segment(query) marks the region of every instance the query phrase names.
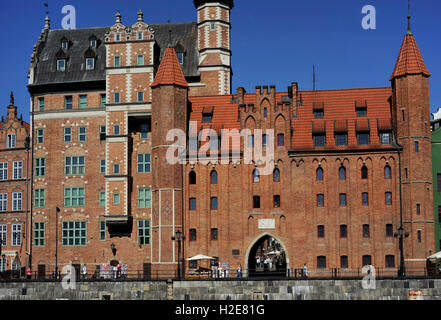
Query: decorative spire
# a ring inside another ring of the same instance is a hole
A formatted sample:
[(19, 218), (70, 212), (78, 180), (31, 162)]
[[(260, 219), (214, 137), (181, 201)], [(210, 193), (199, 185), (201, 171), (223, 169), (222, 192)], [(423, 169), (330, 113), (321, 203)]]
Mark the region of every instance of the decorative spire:
[(139, 9), (138, 14), (138, 22), (143, 22), (143, 13), (141, 9)]
[(411, 18), (410, 13), (410, 0), (408, 0), (408, 17), (407, 15), (408, 23), (408, 27), (407, 34), (413, 34), (411, 30), (410, 21)]
[(46, 3), (43, 5), (46, 7), (46, 11), (45, 24), (44, 29), (50, 29), (50, 24), (49, 13), (48, 4)]
[(119, 9), (116, 14), (116, 23), (121, 23), (121, 15)]
[(168, 46), (169, 48), (172, 47), (172, 30), (170, 27), (168, 31), (169, 33), (169, 41)]
[(10, 105), (13, 106), (14, 104), (14, 96), (12, 91), (11, 90), (10, 99)]

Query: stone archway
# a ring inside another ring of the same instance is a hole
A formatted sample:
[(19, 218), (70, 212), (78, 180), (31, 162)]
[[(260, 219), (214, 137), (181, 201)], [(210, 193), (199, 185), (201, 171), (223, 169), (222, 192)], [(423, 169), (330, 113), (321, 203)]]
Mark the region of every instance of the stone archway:
[[(247, 250), (245, 257), (243, 274), (244, 272), (244, 277), (271, 276), (286, 276), (288, 271), (290, 262), (287, 248), (279, 238), (267, 232), (253, 239)], [(272, 258), (272, 264), (268, 263), (264, 263), (257, 266), (257, 256), (261, 256), (263, 260)]]

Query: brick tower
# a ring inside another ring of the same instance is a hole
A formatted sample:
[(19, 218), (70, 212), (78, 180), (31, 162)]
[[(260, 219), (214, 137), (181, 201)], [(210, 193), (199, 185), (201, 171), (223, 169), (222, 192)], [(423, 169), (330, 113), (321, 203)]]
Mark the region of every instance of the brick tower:
[(405, 231), (410, 236), (404, 240), (404, 255), (408, 274), (415, 267), (421, 267), (425, 266), (426, 257), (435, 250), (434, 239), (434, 224), (433, 209), (431, 143), (429, 87), (429, 80), (430, 74), (425, 64), (413, 34), (410, 28), (410, 16), (408, 30), (404, 38), (394, 70), (390, 79), (392, 84), (392, 114), (397, 142), (403, 148), (401, 154), (401, 189), (402, 223)]
[(201, 79), (201, 86), (196, 90), (192, 88), (192, 95), (222, 95), (231, 93), (231, 86), (232, 76), (231, 61), (230, 32), (231, 28), (230, 19), (230, 11), (234, 5), (233, 0), (194, 0), (194, 4), (197, 10), (198, 16), (198, 39), (199, 65), (198, 69)]
[(168, 131), (175, 128), (187, 132), (187, 110), (188, 86), (174, 49), (170, 45), (164, 53), (162, 60), (155, 78), (152, 84), (152, 165), (153, 169), (152, 186), (152, 244), (153, 249), (151, 262), (153, 270), (158, 269), (163, 270), (170, 266), (170, 270), (176, 270), (179, 248), (171, 239), (178, 231), (183, 232), (183, 177), (181, 164), (170, 164), (166, 158), (168, 148), (173, 142), (166, 141)]

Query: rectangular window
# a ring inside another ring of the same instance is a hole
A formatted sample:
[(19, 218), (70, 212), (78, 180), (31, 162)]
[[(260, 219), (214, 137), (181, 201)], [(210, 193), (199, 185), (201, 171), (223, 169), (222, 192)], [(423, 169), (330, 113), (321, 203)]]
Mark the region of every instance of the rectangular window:
[(391, 224), (386, 224), (386, 237), (393, 237), (393, 225)]
[(7, 203), (8, 201), (8, 194), (6, 193), (1, 193), (0, 196), (0, 211), (5, 212), (3, 211), (7, 211), (8, 207)]
[(324, 238), (325, 236), (325, 227), (323, 225), (319, 225), (317, 228), (317, 232), (318, 238)]
[(140, 188), (138, 191), (138, 208), (151, 208), (151, 189), (149, 188)]
[(120, 103), (120, 94), (119, 92), (115, 92), (114, 95), (114, 103), (116, 104)]
[(21, 245), (22, 231), (22, 225), (20, 224), (12, 224), (12, 232), (11, 237), (12, 246), (19, 246)]
[(347, 225), (340, 225), (340, 238), (347, 238)]
[(248, 138), (248, 147), (254, 147), (254, 135), (249, 135)]
[(20, 192), (13, 192), (12, 195), (13, 196), (12, 211), (18, 211), (22, 210), (22, 193)]
[(277, 136), (278, 146), (284, 146), (284, 134), (278, 134)]
[(267, 134), (263, 134), (262, 140), (263, 142), (263, 146), (267, 146), (268, 144), (268, 136)]
[(386, 265), (385, 263), (386, 268), (395, 268), (395, 262), (394, 255), (387, 255), (385, 259), (385, 261)]
[(416, 205), (416, 214), (419, 215), (420, 215), (421, 207), (421, 206), (418, 202)]
[(7, 137), (7, 147), (8, 149), (15, 148), (16, 146), (16, 135), (14, 134), (8, 134)]
[(64, 59), (61, 59), (57, 60), (57, 70), (60, 71), (65, 71), (66, 64), (66, 60)]
[(38, 97), (38, 111), (40, 112), (44, 111), (45, 106), (45, 102), (44, 97), (40, 97), (39, 99)]
[(64, 142), (72, 142), (72, 129), (71, 127), (68, 127), (64, 128)]
[(71, 156), (65, 158), (65, 175), (84, 175), (85, 171), (85, 157), (83, 156)]
[(336, 134), (335, 136), (336, 146), (346, 146), (348, 141), (347, 134)]
[(367, 206), (368, 204), (368, 193), (364, 192), (363, 194), (362, 192), (362, 204), (363, 206)]
[(0, 256), (0, 272), (5, 272), (6, 270), (7, 265), (6, 256)]
[(211, 123), (212, 121), (213, 114), (211, 113), (203, 113), (202, 118), (202, 123)]
[(72, 109), (73, 105), (73, 97), (71, 96), (65, 96), (65, 109)]
[(7, 225), (5, 224), (1, 225), (0, 226), (0, 241), (2, 241), (2, 246), (7, 246)]
[(35, 130), (37, 131), (37, 144), (43, 144), (44, 142), (44, 129), (39, 129)]
[(100, 126), (100, 137), (99, 135), (100, 141), (104, 141), (106, 138), (106, 126)]
[(8, 162), (0, 162), (0, 180), (8, 180)]
[(417, 239), (420, 244), (422, 240), (421, 234), (421, 230), (418, 230), (417, 233)]
[(113, 174), (120, 174), (120, 164), (114, 164), (113, 167)]
[(104, 207), (105, 207), (106, 201), (106, 192), (100, 192), (99, 195), (99, 206)]
[(147, 124), (143, 124), (142, 126), (141, 124), (141, 133), (140, 135), (141, 139), (148, 139), (148, 135), (149, 129)]
[(67, 222), (62, 222), (62, 246), (85, 246), (86, 244), (87, 230), (87, 226), (86, 221), (71, 221)]
[(182, 65), (184, 64), (184, 53), (182, 52), (178, 52), (177, 55), (178, 60), (181, 66)]
[(14, 161), (13, 164), (13, 179), (22, 179), (23, 169), (23, 162), (21, 161)]
[(384, 133), (380, 133), (380, 143), (383, 144), (390, 144), (392, 143), (391, 134), (390, 132), (382, 132)]
[(323, 118), (324, 118), (324, 110), (315, 110), (313, 111), (314, 115), (314, 118), (318, 119)]
[(84, 206), (85, 197), (84, 196), (84, 187), (78, 187), (74, 188), (65, 188), (64, 191), (64, 206), (67, 207), (80, 207)]
[(367, 108), (357, 108), (357, 117), (366, 117), (367, 115)]
[(101, 159), (100, 162), (100, 172), (101, 174), (105, 174), (106, 172), (106, 161), (105, 159)]
[(190, 229), (189, 232), (190, 237), (189, 238), (190, 241), (196, 241), (197, 238), (196, 229)]
[(84, 109), (87, 108), (87, 95), (80, 95), (79, 98), (79, 107), (80, 109)]
[(216, 197), (211, 197), (210, 202), (210, 209), (213, 210), (217, 210), (218, 208), (218, 198)]
[(138, 31), (137, 34), (137, 40), (143, 40), (143, 32), (142, 31)]
[(100, 106), (101, 108), (105, 108), (106, 106), (106, 96), (105, 94), (101, 94), (100, 97)]
[(318, 256), (317, 259), (317, 268), (326, 268), (326, 257), (324, 256)]
[(121, 34), (120, 33), (116, 33), (115, 36), (115, 41), (121, 41)]
[(325, 145), (325, 135), (314, 135), (313, 140), (314, 138), (314, 146), (317, 147), (324, 147)]
[(317, 206), (319, 207), (323, 207), (324, 205), (324, 195), (322, 194), (317, 194)]
[(144, 93), (143, 91), (139, 91), (137, 94), (138, 103), (139, 102), (144, 102)]
[(260, 208), (260, 196), (253, 196), (253, 208)]
[(196, 198), (190, 198), (189, 201), (189, 210), (193, 210), (192, 211), (196, 210)]
[(45, 206), (45, 189), (35, 189), (35, 191), (34, 204), (35, 208), (44, 208)]
[(371, 265), (371, 262), (372, 260), (370, 255), (365, 255), (363, 256), (362, 257), (362, 264), (363, 266), (370, 265)]
[(386, 192), (385, 195), (385, 204), (387, 205), (391, 205), (392, 203), (392, 193), (390, 192)]
[(346, 269), (344, 268), (348, 268), (348, 257), (346, 256), (341, 256), (340, 258), (340, 262), (341, 268)]
[(281, 206), (281, 202), (280, 195), (274, 195), (273, 200), (273, 204), (274, 208), (279, 208)]
[(113, 128), (113, 134), (115, 135), (119, 135), (120, 133), (120, 125), (114, 125)]
[(150, 220), (139, 220), (138, 223), (138, 244), (141, 245), (145, 245), (150, 244)]
[(121, 60), (120, 56), (115, 56), (114, 59), (114, 67), (120, 67), (121, 65)]
[(101, 241), (105, 241), (106, 239), (106, 222), (104, 221), (100, 221), (99, 226), (99, 240)]
[(365, 238), (369, 238), (370, 236), (370, 232), (369, 225), (365, 224), (364, 226), (363, 224), (363, 237)]
[(216, 30), (216, 26), (215, 22), (211, 22), (210, 25), (210, 30)]
[(93, 58), (86, 58), (86, 70), (94, 70), (95, 59)]
[(420, 142), (416, 141), (414, 143), (414, 148), (415, 152), (419, 152), (419, 143)]
[(78, 142), (86, 142), (86, 129), (87, 131), (86, 127), (79, 127), (79, 131), (78, 132), (79, 136), (78, 140), (80, 141)]
[(96, 48), (97, 44), (97, 40), (90, 40), (90, 47), (92, 48)]
[(218, 240), (218, 229), (216, 228), (212, 228), (211, 231), (211, 240), (214, 241)]
[(340, 194), (339, 197), (340, 202), (340, 206), (346, 206), (346, 194)]
[(114, 193), (113, 196), (113, 204), (118, 205), (120, 204), (120, 193)]
[(369, 133), (357, 133), (357, 141), (358, 145), (368, 145), (369, 143)]
[(37, 246), (44, 246), (45, 244), (45, 223), (43, 222), (38, 222), (34, 223), (34, 245)]
[(137, 58), (137, 65), (139, 66), (144, 65), (144, 55), (138, 55)]
[(150, 173), (151, 171), (151, 154), (138, 154), (137, 165), (138, 169), (138, 173)]

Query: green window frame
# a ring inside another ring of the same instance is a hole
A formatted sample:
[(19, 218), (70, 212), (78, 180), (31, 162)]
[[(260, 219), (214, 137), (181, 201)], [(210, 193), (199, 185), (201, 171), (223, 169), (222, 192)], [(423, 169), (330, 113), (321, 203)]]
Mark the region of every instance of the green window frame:
[(64, 142), (72, 142), (72, 128), (70, 127), (65, 127), (64, 130)]
[(84, 187), (76, 187), (72, 188), (65, 188), (64, 191), (64, 206), (67, 207), (83, 207), (84, 205), (85, 200), (84, 191)]
[(45, 158), (36, 158), (35, 161), (35, 176), (40, 177), (45, 176)]
[(151, 208), (151, 189), (149, 188), (142, 188), (138, 189), (138, 208)]
[(105, 159), (101, 159), (100, 162), (100, 172), (101, 174), (105, 174), (106, 172), (106, 161)]
[(113, 204), (118, 205), (120, 204), (120, 193), (114, 193), (113, 196)]
[(120, 125), (114, 125), (113, 128), (113, 134), (115, 135), (119, 135), (120, 133)]
[(87, 108), (87, 95), (80, 95), (79, 98), (79, 107), (80, 109), (84, 109)]
[(72, 109), (73, 105), (73, 97), (71, 96), (65, 96), (65, 109)]
[(114, 67), (120, 67), (121, 65), (121, 57), (119, 56), (114, 56)]
[(86, 246), (87, 229), (87, 225), (86, 221), (64, 221), (62, 224), (62, 246)]
[(137, 58), (137, 65), (140, 66), (144, 65), (144, 55), (138, 55)]
[(101, 108), (105, 108), (106, 106), (106, 96), (105, 94), (101, 94), (100, 97), (100, 106)]
[(99, 206), (101, 207), (105, 207), (106, 201), (106, 193), (102, 191), (102, 192), (99, 193)]
[(150, 220), (138, 220), (138, 245), (145, 245), (150, 244)]
[(44, 208), (45, 206), (45, 189), (35, 189), (34, 203), (34, 207), (37, 208)]
[(140, 102), (144, 102), (144, 92), (142, 91), (138, 91), (137, 96), (137, 101)]
[(114, 164), (113, 167), (113, 174), (120, 174), (120, 164)]
[(151, 154), (138, 154), (137, 161), (137, 172), (140, 173), (150, 173), (151, 171)]
[(101, 241), (105, 241), (106, 239), (106, 222), (104, 221), (100, 221), (99, 224), (99, 240)]
[(114, 95), (114, 102), (115, 104), (120, 103), (120, 94), (119, 92), (115, 92)]
[(43, 222), (35, 222), (34, 225), (34, 246), (40, 247), (45, 245), (45, 223)]
[(85, 127), (79, 127), (78, 136), (79, 143), (80, 142), (86, 142), (87, 134), (87, 128)]
[(37, 144), (43, 144), (44, 142), (44, 129), (37, 129)]
[(68, 156), (70, 157), (65, 157), (65, 175), (84, 175), (85, 171), (85, 156)]
[(44, 97), (39, 97), (38, 100), (38, 111), (40, 112), (44, 111), (45, 106), (45, 102)]

